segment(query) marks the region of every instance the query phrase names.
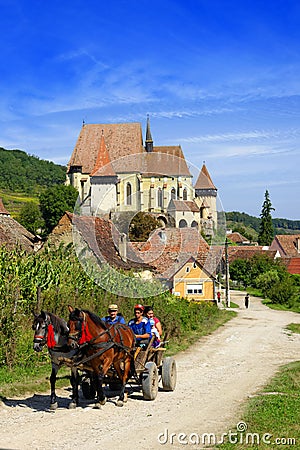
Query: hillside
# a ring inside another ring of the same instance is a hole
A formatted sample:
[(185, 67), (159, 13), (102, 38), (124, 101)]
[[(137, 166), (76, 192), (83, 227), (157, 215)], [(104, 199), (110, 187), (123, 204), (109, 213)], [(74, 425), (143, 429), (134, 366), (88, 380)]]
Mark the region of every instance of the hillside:
[(25, 152), (20, 150), (7, 150), (0, 147), (0, 165), (1, 169), (0, 186), (0, 195), (7, 210), (11, 213), (13, 217), (17, 219), (20, 210), (24, 203), (31, 201), (38, 203), (38, 194), (45, 188), (57, 184), (64, 184), (66, 177), (66, 167), (54, 163), (46, 160), (42, 160), (35, 156), (29, 155)]
[[(251, 240), (255, 241), (259, 232), (260, 218), (243, 213), (234, 211), (232, 212), (227, 212), (226, 215), (227, 229), (229, 228), (242, 233), (246, 237), (251, 236)], [(300, 220), (292, 220), (280, 218), (272, 218), (275, 234), (300, 234)]]

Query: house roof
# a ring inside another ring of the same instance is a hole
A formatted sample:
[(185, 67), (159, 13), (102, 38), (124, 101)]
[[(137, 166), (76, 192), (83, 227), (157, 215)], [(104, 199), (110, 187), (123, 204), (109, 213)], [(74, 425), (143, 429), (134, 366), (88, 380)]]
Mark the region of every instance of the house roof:
[(282, 256), (292, 257), (295, 256), (299, 256), (300, 252), (298, 249), (297, 245), (300, 244), (300, 234), (295, 234), (297, 235), (276, 235), (270, 247), (272, 249), (278, 248), (279, 251)]
[(300, 257), (283, 257), (281, 260), (286, 267), (289, 273), (292, 274), (300, 274)]
[(24, 250), (28, 252), (32, 252), (36, 249), (34, 243), (36, 239), (34, 235), (24, 228), (24, 227), (11, 217), (0, 213), (0, 245), (3, 245), (10, 249), (12, 249), (18, 246)]
[(207, 168), (205, 164), (203, 164), (202, 168), (199, 174), (198, 178), (194, 187), (194, 189), (207, 189), (212, 190), (210, 189), (216, 190), (218, 190), (217, 189), (213, 183)]
[(266, 250), (261, 246), (248, 246), (245, 245), (241, 246), (229, 246), (228, 249), (228, 259), (229, 263), (230, 263), (236, 259), (248, 259), (258, 254), (263, 254), (267, 255), (271, 258), (274, 259), (276, 255), (276, 250)]
[(165, 279), (171, 279), (186, 262), (192, 257), (203, 267), (206, 262), (207, 256), (209, 252), (209, 247), (205, 240), (201, 237), (196, 229), (190, 228), (167, 228), (163, 230), (155, 230), (146, 243), (132, 243), (132, 245), (137, 251), (144, 262), (152, 266), (158, 278)]
[(238, 232), (232, 232), (234, 233), (229, 233), (225, 236), (233, 242), (237, 244), (241, 244), (245, 242), (248, 243), (249, 243), (249, 240), (243, 236), (243, 235)]
[(2, 198), (0, 198), (0, 215), (6, 215), (6, 216), (10, 215), (9, 213), (6, 209), (3, 204)]
[[(180, 176), (191, 176), (184, 157), (182, 150), (180, 146), (163, 146), (153, 147), (153, 151), (148, 153), (143, 146), (142, 131), (140, 123), (123, 123), (119, 124), (92, 124), (84, 125), (81, 130), (73, 152), (68, 165), (68, 173), (72, 166), (82, 166), (82, 173), (91, 174), (97, 167), (97, 171), (106, 164), (109, 164), (108, 159), (109, 158), (115, 173), (130, 173), (138, 172), (149, 176), (153, 175)], [(105, 140), (106, 154), (102, 157), (98, 154), (101, 147), (101, 139)]]
[(184, 211), (199, 212), (199, 208), (195, 202), (193, 201), (176, 200), (172, 199), (169, 204), (168, 208), (169, 210)]

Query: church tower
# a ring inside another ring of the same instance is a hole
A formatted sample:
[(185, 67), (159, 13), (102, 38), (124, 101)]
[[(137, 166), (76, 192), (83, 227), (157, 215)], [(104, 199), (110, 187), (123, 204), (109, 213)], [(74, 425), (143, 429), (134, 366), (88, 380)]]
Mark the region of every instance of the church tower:
[(148, 115), (147, 118), (147, 122), (146, 133), (145, 148), (148, 153), (154, 152), (153, 151), (153, 141), (150, 128), (150, 120)]
[(90, 175), (91, 197), (90, 195), (91, 205), (91, 215), (98, 215), (107, 214), (117, 208), (117, 191), (116, 186), (118, 182), (118, 177), (112, 165), (108, 151), (105, 142), (103, 132), (102, 132), (99, 149), (95, 165)]
[(217, 189), (214, 184), (211, 178), (207, 168), (204, 162), (195, 185), (194, 187), (195, 191), (195, 203), (199, 206), (200, 210), (200, 221), (202, 230), (208, 235), (212, 235), (217, 228)]

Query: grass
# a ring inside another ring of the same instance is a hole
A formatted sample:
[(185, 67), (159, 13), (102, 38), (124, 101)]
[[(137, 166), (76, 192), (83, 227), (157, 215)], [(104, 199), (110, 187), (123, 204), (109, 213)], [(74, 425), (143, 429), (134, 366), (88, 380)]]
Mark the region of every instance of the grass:
[(292, 307), (286, 306), (288, 305), (276, 304), (271, 302), (270, 299), (264, 299), (262, 302), (263, 304), (267, 306), (271, 309), (282, 311), (288, 311), (293, 312), (300, 313), (300, 303), (295, 303)]
[(2, 189), (0, 189), (0, 199), (1, 197), (6, 208), (13, 218), (17, 219), (19, 216), (21, 209), (23, 205), (29, 202), (33, 202), (37, 204), (39, 203), (38, 197), (36, 196), (30, 196), (29, 194), (23, 193), (16, 193), (8, 192)]
[[(283, 367), (265, 388), (265, 389), (256, 396), (248, 401), (242, 421), (248, 426), (245, 432), (239, 432), (229, 439), (227, 443), (217, 446), (217, 448), (224, 450), (243, 450), (249, 448), (263, 450), (273, 448), (288, 448), (299, 449), (300, 447), (300, 382), (300, 361), (296, 361)], [(233, 443), (237, 435), (239, 443)], [(237, 433), (235, 429), (232, 433)], [(256, 435), (251, 435), (251, 433), (256, 433)]]
[(293, 323), (289, 324), (286, 328), (290, 331), (294, 333), (300, 333), (300, 324), (298, 323)]

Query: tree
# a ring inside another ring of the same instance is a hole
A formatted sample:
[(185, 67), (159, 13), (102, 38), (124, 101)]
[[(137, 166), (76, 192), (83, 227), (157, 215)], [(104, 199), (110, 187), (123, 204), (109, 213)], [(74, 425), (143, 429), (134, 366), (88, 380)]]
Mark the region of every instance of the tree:
[(274, 235), (274, 229), (272, 221), (271, 212), (273, 210), (275, 210), (272, 206), (269, 196), (269, 193), (267, 189), (265, 193), (265, 198), (264, 202), (262, 206), (262, 210), (260, 215), (261, 219), (258, 238), (258, 243), (261, 245), (270, 245), (273, 239)]
[(19, 219), (20, 224), (24, 226), (27, 230), (34, 234), (40, 233), (42, 231), (40, 231), (44, 226), (44, 222), (41, 211), (39, 207), (36, 203), (32, 202), (27, 202), (29, 203), (24, 204), (21, 209)]
[(131, 222), (129, 228), (129, 235), (130, 241), (137, 241), (146, 242), (151, 232), (155, 229), (161, 226), (158, 220), (151, 215), (147, 213), (142, 212), (138, 212), (134, 217)]
[(57, 185), (47, 188), (39, 197), (40, 203), (40, 207), (45, 223), (45, 228), (46, 234), (49, 234), (56, 225), (65, 212), (66, 211), (73, 211), (75, 206), (76, 201), (78, 196), (78, 192), (73, 186)]

